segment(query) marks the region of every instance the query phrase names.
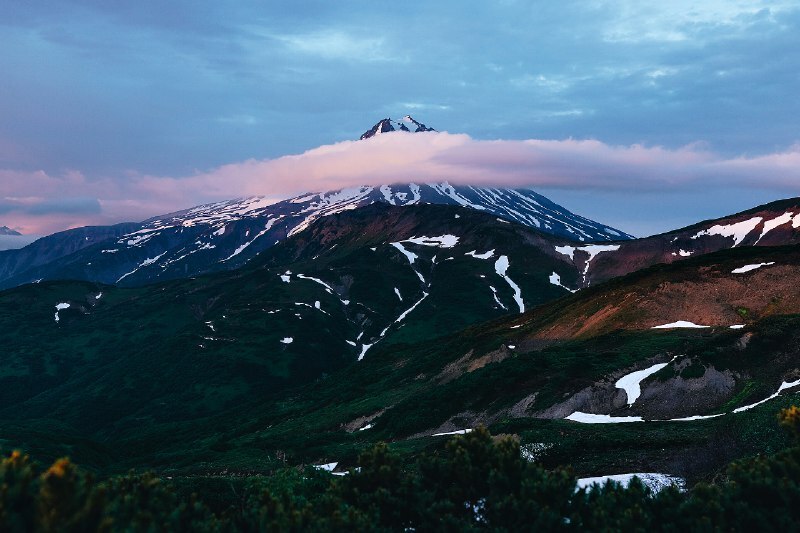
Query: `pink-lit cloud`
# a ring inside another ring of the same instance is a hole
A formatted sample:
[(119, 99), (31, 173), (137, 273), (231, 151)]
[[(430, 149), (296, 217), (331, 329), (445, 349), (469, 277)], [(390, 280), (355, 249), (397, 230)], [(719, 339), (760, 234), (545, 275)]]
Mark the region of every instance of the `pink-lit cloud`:
[(33, 233), (44, 233), (87, 224), (104, 224), (127, 220), (138, 220), (206, 202), (252, 195), (265, 195), (276, 200), (309, 191), (322, 191), (349, 186), (413, 181), (426, 182), (447, 180), (454, 184), (581, 189), (637, 193), (702, 191), (712, 187), (772, 188), (800, 194), (800, 145), (782, 152), (751, 157), (726, 158), (699, 144), (673, 149), (645, 145), (613, 146), (597, 140), (475, 140), (466, 135), (430, 132), (418, 134), (397, 133), (382, 135), (366, 141), (349, 141), (323, 146), (299, 154), (264, 160), (249, 160), (182, 177), (151, 176), (132, 173), (123, 177), (89, 178), (76, 171), (58, 175), (0, 170), (0, 222)]

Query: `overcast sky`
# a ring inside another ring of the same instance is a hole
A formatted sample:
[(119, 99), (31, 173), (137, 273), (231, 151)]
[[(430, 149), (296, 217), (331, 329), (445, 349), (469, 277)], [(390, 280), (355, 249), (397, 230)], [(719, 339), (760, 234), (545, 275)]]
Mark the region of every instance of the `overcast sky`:
[[(654, 2), (612, 1), (282, 2), (206, 0), (86, 0), (32, 1), (3, 0), (0, 11), (0, 224), (36, 234), (82, 225), (135, 220), (213, 200), (258, 193), (274, 197), (380, 179), (447, 179), (456, 182), (532, 187), (576, 212), (642, 236), (800, 193), (800, 9), (796, 1), (719, 0)], [(382, 117), (409, 114), (445, 133), (373, 146), (350, 142)]]

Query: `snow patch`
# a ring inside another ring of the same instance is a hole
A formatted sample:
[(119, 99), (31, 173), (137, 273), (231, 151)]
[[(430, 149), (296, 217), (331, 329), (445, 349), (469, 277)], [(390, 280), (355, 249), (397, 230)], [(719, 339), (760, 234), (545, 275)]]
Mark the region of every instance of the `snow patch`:
[(618, 483), (624, 487), (627, 488), (635, 476), (655, 494), (670, 486), (674, 486), (680, 490), (685, 490), (685, 479), (678, 477), (660, 473), (629, 473), (577, 479), (577, 490), (590, 489), (604, 485), (610, 481)]
[(459, 237), (449, 234), (436, 237), (428, 237), (424, 236), (420, 237), (413, 237), (399, 242), (406, 242), (420, 245), (444, 248), (452, 248), (458, 243)]
[(756, 244), (769, 232), (774, 229), (793, 220), (793, 212), (787, 212), (777, 217), (765, 222), (763, 226), (762, 231), (759, 237), (754, 244)]
[(398, 249), (402, 254), (406, 256), (410, 264), (414, 264), (414, 263), (418, 256), (412, 252), (408, 251), (400, 242), (394, 242), (390, 244)]
[(506, 274), (509, 264), (509, 258), (505, 255), (501, 255), (495, 263), (495, 270), (498, 275), (504, 278), (514, 291), (514, 295), (513, 297), (519, 308), (519, 313), (524, 313), (525, 309), (520, 287), (509, 278)]
[(666, 367), (670, 363), (660, 363), (645, 369), (633, 372), (622, 377), (615, 384), (616, 387), (625, 391), (627, 398), (627, 405), (632, 406), (641, 394), (641, 382), (651, 375)]
[(462, 435), (470, 433), (474, 430), (472, 429), (460, 429), (462, 430), (458, 430), (447, 432), (436, 433), (431, 435), (433, 437), (441, 436), (456, 435)]
[(373, 346), (374, 343), (370, 344), (363, 344), (362, 346), (362, 350), (359, 356), (358, 357), (358, 361), (361, 361), (364, 357), (369, 349)]
[(587, 413), (576, 411), (564, 419), (582, 423), (595, 424), (622, 423), (639, 422), (644, 422), (642, 417), (637, 416), (617, 417), (613, 417), (610, 415), (604, 415)]
[(482, 259), (489, 259), (494, 256), (495, 250), (493, 249), (486, 252), (480, 253), (479, 253), (475, 250), (465, 253), (465, 255), (475, 257), (473, 258)]
[(570, 260), (574, 260), (574, 252), (576, 248), (572, 246), (556, 246), (555, 251), (561, 254), (568, 256)]
[(586, 261), (583, 272), (583, 281), (586, 282), (586, 280), (591, 262), (597, 255), (603, 252), (617, 251), (621, 247), (618, 245), (587, 245), (577, 248), (586, 252), (590, 255), (589, 256)]
[(429, 293), (423, 291), (423, 297), (415, 303), (407, 310), (400, 315), (394, 322), (397, 323), (401, 322), (410, 313), (426, 298), (429, 296)]
[(700, 325), (687, 321), (680, 320), (672, 323), (655, 326), (650, 329), (661, 329), (684, 328), (708, 328), (711, 326)]
[(688, 257), (692, 255), (694, 252), (690, 251), (686, 251), (682, 249), (681, 249), (676, 253), (674, 252), (670, 255), (675, 256)]
[(338, 463), (339, 462), (331, 462), (333, 463), (329, 463), (320, 465), (312, 465), (315, 469), (324, 471), (329, 472), (333, 472), (333, 470), (337, 467)]
[(715, 225), (705, 230), (702, 230), (690, 238), (695, 239), (705, 235), (719, 235), (725, 237), (730, 237), (734, 239), (734, 247), (741, 243), (749, 233), (753, 231), (756, 227), (763, 219), (762, 217), (753, 217), (753, 218), (737, 223), (725, 225)]
[(484, 206), (472, 203), (466, 198), (457, 193), (453, 186), (446, 182), (438, 184), (427, 184), (441, 195), (446, 196), (452, 199), (460, 205), (470, 207), (477, 210), (486, 210)]
[(555, 272), (554, 272), (549, 276), (549, 280), (551, 284), (555, 285), (567, 290), (572, 293), (578, 292), (576, 291), (578, 290), (574, 290), (567, 287), (562, 284), (561, 281), (560, 275)]
[(116, 283), (118, 283), (122, 280), (138, 271), (140, 269), (151, 265), (157, 262), (160, 258), (164, 256), (167, 252), (166, 251), (161, 254), (153, 258), (146, 259), (135, 268), (131, 271), (125, 274), (118, 279)]
[(719, 414), (709, 415), (696, 415), (687, 417), (670, 419), (666, 421), (691, 421), (711, 419), (717, 417), (724, 416), (724, 412)]
[(302, 275), (304, 274), (297, 274), (296, 276), (301, 279), (305, 279), (316, 282), (324, 287), (328, 293), (333, 294), (334, 292), (331, 286), (325, 282), (318, 278)]
[(54, 320), (55, 318), (55, 322), (60, 322), (59, 311), (70, 308), (70, 304), (68, 303), (59, 303), (54, 306), (56, 310)]
[(507, 308), (499, 299), (496, 288), (492, 286), (488, 287), (492, 290), (495, 302), (504, 310), (507, 310)]
[(732, 270), (731, 273), (735, 274), (739, 274), (749, 272), (760, 268), (764, 266), (769, 266), (775, 264), (774, 260), (773, 262), (760, 263), (756, 264), (751, 264)]
[(751, 409), (768, 401), (778, 397), (780, 393), (784, 390), (800, 385), (800, 379), (790, 382), (783, 382), (778, 389), (779, 390), (768, 397), (758, 402), (737, 408), (732, 412), (737, 413)]
[(392, 192), (390, 187), (386, 185), (383, 185), (379, 187), (380, 192), (383, 194), (385, 200), (392, 205), (396, 205), (396, 203), (393, 197), (392, 196)]
[(599, 254), (605, 252), (615, 251), (619, 250), (620, 245), (605, 245), (593, 244), (576, 247), (572, 246), (556, 246), (555, 251), (570, 258), (573, 262), (575, 259), (574, 255), (576, 251), (583, 251), (587, 253), (589, 257), (586, 260), (582, 274), (584, 283), (585, 283), (592, 260)]
[[(268, 220), (266, 224), (264, 229), (257, 234), (253, 239), (244, 243), (235, 249), (233, 253), (229, 256), (220, 262), (225, 262), (229, 260), (238, 255), (271, 229), (275, 223), (279, 221), (285, 215), (281, 215), (276, 218)], [(249, 236), (249, 229), (247, 234)]]

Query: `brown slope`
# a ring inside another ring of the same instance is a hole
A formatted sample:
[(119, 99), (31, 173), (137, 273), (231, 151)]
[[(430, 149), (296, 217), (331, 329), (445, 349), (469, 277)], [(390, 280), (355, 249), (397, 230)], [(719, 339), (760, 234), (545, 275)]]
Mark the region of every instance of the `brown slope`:
[[(569, 298), (533, 311), (529, 314), (528, 341), (552, 341), (590, 337), (618, 330), (644, 330), (682, 320), (713, 327), (727, 327), (737, 324), (748, 324), (770, 315), (800, 313), (800, 246), (764, 247), (759, 246), (721, 251), (669, 265), (658, 265), (594, 288), (584, 290)], [(743, 266), (770, 262), (774, 263), (743, 273), (732, 272)]]

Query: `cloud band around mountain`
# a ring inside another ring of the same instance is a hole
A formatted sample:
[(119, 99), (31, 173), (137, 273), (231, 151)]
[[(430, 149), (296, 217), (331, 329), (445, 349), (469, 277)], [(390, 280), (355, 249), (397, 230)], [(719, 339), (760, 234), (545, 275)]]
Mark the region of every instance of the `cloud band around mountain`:
[(454, 184), (508, 187), (536, 187), (625, 192), (701, 192), (713, 187), (774, 188), (777, 194), (800, 194), (800, 144), (785, 151), (750, 157), (723, 157), (699, 143), (675, 149), (643, 145), (613, 146), (597, 140), (476, 140), (467, 135), (432, 132), (414, 134), (397, 132), (362, 141), (347, 141), (315, 148), (300, 154), (264, 160), (249, 160), (182, 177), (131, 174), (125, 178), (89, 178), (76, 171), (58, 177), (41, 172), (0, 171), (0, 199), (5, 211), (3, 223), (24, 227), (28, 232), (46, 232), (84, 224), (138, 220), (202, 203), (250, 195), (265, 195), (277, 200), (296, 194), (354, 186), (413, 181), (424, 182), (447, 180)]

